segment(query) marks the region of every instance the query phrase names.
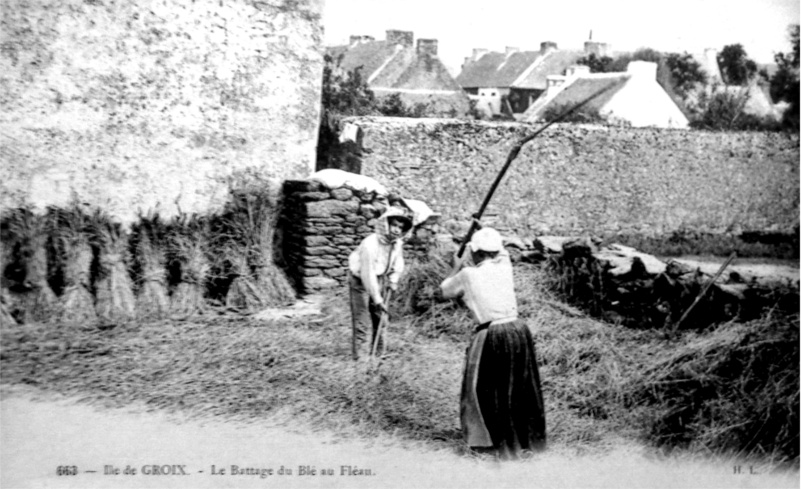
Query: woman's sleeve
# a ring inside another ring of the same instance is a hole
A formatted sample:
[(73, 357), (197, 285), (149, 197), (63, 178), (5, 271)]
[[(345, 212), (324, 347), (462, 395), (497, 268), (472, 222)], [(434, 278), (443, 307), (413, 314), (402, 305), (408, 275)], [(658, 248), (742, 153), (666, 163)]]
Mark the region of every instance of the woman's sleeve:
[(380, 289), (376, 273), (373, 256), (378, 252), (377, 248), (372, 240), (365, 239), (360, 248), (360, 275), (365, 289), (375, 304), (381, 304), (383, 300), (380, 294)]
[(441, 290), (444, 298), (457, 298), (464, 294), (463, 271), (460, 271), (455, 275), (444, 280), (441, 284)]
[(391, 265), (391, 270), (388, 278), (389, 278), (390, 283), (397, 285), (402, 274), (405, 268), (405, 260), (403, 254), (403, 244), (401, 240), (400, 244), (395, 246), (396, 250), (393, 250), (393, 255), (397, 255), (393, 258), (393, 262)]

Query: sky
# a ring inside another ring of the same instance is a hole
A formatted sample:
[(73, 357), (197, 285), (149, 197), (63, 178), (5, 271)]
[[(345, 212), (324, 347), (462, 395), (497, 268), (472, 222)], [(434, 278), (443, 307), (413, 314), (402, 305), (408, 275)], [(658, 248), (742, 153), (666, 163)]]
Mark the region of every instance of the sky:
[(700, 53), (706, 48), (722, 49), (726, 45), (739, 43), (757, 63), (772, 63), (774, 52), (789, 52), (788, 25), (799, 23), (799, 0), (676, 0), (653, 2), (645, 0), (552, 0), (548, 1), (526, 0), (388, 0), (323, 0), (325, 4), (323, 19), (325, 45), (347, 44), (350, 34), (371, 35), (377, 40), (385, 40), (385, 31), (391, 29), (413, 31), (415, 40), (419, 38), (437, 38), (440, 59), (456, 74), (465, 58), (471, 55), (473, 48), (484, 48), (494, 51), (504, 51), (507, 46), (528, 50), (538, 50), (542, 41), (554, 41), (562, 49), (582, 49), (592, 30), (592, 40), (608, 43), (613, 51), (632, 51), (644, 46), (662, 51)]

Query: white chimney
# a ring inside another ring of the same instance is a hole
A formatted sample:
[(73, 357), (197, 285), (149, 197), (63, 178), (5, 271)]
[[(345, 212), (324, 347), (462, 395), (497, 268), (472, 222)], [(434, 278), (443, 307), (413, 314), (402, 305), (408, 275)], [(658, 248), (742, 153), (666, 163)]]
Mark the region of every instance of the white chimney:
[(627, 68), (627, 73), (631, 74), (633, 78), (656, 80), (657, 68), (658, 67), (657, 63), (637, 60), (639, 61), (630, 61)]
[(505, 49), (505, 53), (506, 57), (508, 57), (513, 54), (519, 52), (519, 48), (515, 47), (511, 47), (507, 46)]
[(586, 75), (590, 74), (590, 66), (585, 65), (576, 64), (578, 65), (572, 65), (568, 67), (565, 71), (565, 75), (569, 77), (572, 76), (579, 76)]

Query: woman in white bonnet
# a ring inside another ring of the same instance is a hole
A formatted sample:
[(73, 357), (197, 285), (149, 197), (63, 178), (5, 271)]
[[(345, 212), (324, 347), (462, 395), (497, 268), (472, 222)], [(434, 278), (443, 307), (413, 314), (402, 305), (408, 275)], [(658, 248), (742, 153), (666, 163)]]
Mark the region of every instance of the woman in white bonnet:
[(500, 235), (496, 230), (484, 227), (474, 233), (469, 246), (475, 266), (464, 266), (466, 260), (458, 259), (451, 274), (440, 285), (445, 298), (460, 298), (470, 311), (478, 324), (467, 350), (461, 395), (461, 422), (463, 434), (468, 445), (476, 451), (493, 453), (503, 459), (514, 459), (536, 450), (544, 449), (546, 442), (545, 412), (533, 338), (525, 322), (518, 318), (512, 266)]

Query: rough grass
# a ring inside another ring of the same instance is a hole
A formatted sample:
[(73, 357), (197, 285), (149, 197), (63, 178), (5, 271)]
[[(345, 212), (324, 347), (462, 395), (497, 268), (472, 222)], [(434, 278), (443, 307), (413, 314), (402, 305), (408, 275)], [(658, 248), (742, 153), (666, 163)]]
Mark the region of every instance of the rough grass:
[[(117, 407), (142, 402), (155, 409), (248, 420), (285, 415), (346, 437), (390, 436), (411, 443), (426, 443), (465, 453), (459, 430), (458, 399), (464, 351), (472, 324), (463, 310), (435, 298), (423, 303), (408, 302), (403, 294), (398, 295), (395, 314), (387, 333), (388, 356), (379, 364), (350, 361), (350, 318), (345, 290), (327, 299), (322, 315), (311, 320), (267, 321), (236, 315), (209, 316), (188, 322), (168, 321), (123, 324), (104, 330), (74, 326), (19, 325), (3, 328), (1, 356), (4, 382), (29, 384)], [(544, 272), (532, 265), (516, 267), (516, 283), (521, 314), (533, 329), (542, 374), (550, 448), (575, 453), (604, 453), (623, 439), (679, 447), (686, 453), (738, 453), (737, 441), (725, 435), (725, 423), (739, 424), (745, 419), (773, 420), (773, 438), (797, 433), (798, 394), (797, 323), (777, 337), (767, 335), (772, 328), (724, 325), (711, 335), (688, 333), (669, 341), (656, 331), (626, 329), (598, 322), (556, 301), (546, 292)], [(689, 406), (695, 413), (681, 443), (655, 438), (670, 406)], [(798, 453), (786, 450), (790, 445), (767, 446), (764, 442), (739, 453), (767, 454), (775, 464), (785, 462), (797, 469)], [(736, 370), (720, 370), (728, 351), (741, 362), (757, 357), (760, 375), (738, 376)], [(704, 396), (682, 387), (682, 382), (665, 383), (699, 375), (718, 390)], [(408, 278), (431, 290), (439, 271), (411, 270)], [(795, 363), (768, 365), (795, 337)], [(418, 308), (415, 315), (401, 316), (404, 307)], [(749, 393), (734, 404), (731, 395), (741, 391)], [(788, 413), (796, 413), (795, 421), (784, 422)]]

